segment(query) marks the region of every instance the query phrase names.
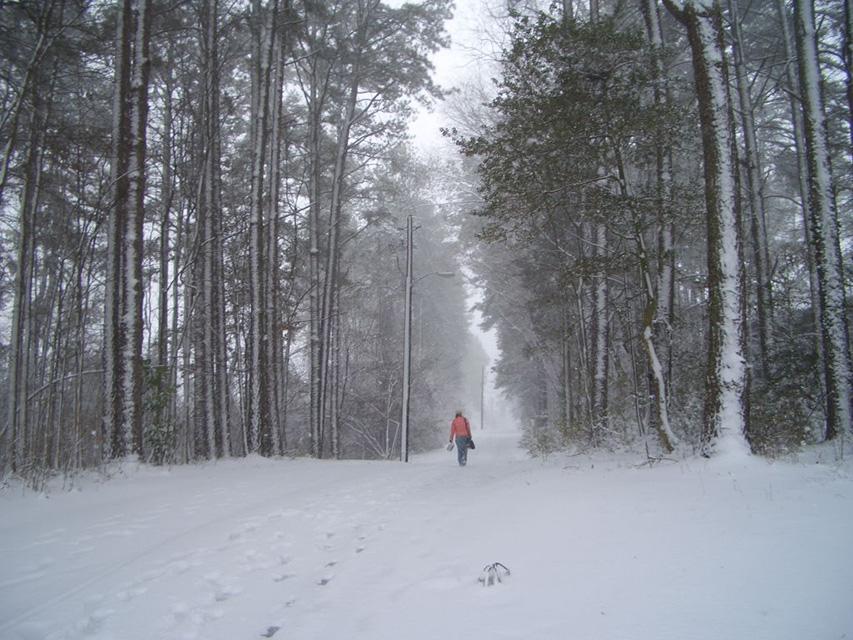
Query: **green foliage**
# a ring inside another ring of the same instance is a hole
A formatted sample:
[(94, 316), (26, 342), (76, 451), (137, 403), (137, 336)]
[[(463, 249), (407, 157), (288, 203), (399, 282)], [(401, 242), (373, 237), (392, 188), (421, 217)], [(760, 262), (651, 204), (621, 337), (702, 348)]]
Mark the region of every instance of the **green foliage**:
[(581, 435), (581, 430), (578, 424), (561, 419), (557, 422), (556, 429), (558, 434), (561, 447), (566, 447), (573, 441), (577, 441)]
[(144, 380), (144, 393), (143, 404), (145, 424), (143, 438), (147, 461), (159, 466), (173, 460), (176, 443), (176, 437), (175, 426), (168, 417), (168, 409), (175, 390), (170, 380), (170, 372), (168, 367), (161, 367), (153, 366), (146, 359), (143, 370)]
[(680, 129), (676, 115), (671, 108), (654, 104), (649, 98), (652, 86), (650, 52), (639, 29), (619, 29), (613, 17), (594, 23), (566, 22), (541, 13), (536, 19), (520, 18), (516, 24), (512, 45), (506, 53), (498, 94), (491, 105), (498, 121), (477, 137), (455, 139), (464, 154), (477, 157), (486, 205), (481, 213), (491, 218), (484, 237), (501, 240), (507, 232), (533, 240), (541, 232), (542, 216), (560, 214), (569, 206), (575, 215), (589, 218), (627, 216), (631, 207), (642, 207), (641, 202), (613, 192), (615, 181), (622, 180), (615, 165), (635, 160), (639, 165), (652, 159), (654, 143), (664, 137), (663, 143), (675, 146)]
[[(639, 261), (636, 237), (650, 232), (660, 220), (676, 216), (661, 204), (653, 183), (660, 144), (675, 151), (685, 144), (683, 108), (673, 101), (655, 100), (654, 56), (640, 25), (619, 12), (595, 22), (565, 20), (545, 13), (516, 17), (511, 44), (505, 51), (489, 124), (473, 137), (454, 136), (461, 152), (477, 161), (484, 204), (477, 214), (486, 221), (479, 238), (493, 246), (480, 249), (484, 295), (481, 310), (486, 320), (498, 329), (502, 354), (496, 382), (517, 400), (523, 418), (547, 414), (552, 433), (531, 433), (527, 437), (531, 451), (563, 446), (590, 433), (589, 415), (561, 428), (559, 424), (566, 368), (571, 369), (572, 401), (580, 407), (591, 390), (589, 356), (592, 349), (591, 284), (603, 277), (628, 283), (623, 292), (614, 288), (608, 303), (630, 305)], [(616, 357), (611, 361), (612, 415), (629, 412), (624, 401), (631, 383)], [(591, 230), (604, 223), (609, 243), (599, 252)], [(654, 264), (656, 247), (647, 241), (644, 258)]]
[(532, 457), (546, 458), (559, 449), (559, 439), (555, 433), (545, 424), (540, 420), (532, 419), (524, 429), (521, 440), (521, 445)]
[(781, 455), (798, 449), (804, 445), (822, 441), (824, 419), (818, 362), (814, 333), (809, 328), (810, 322), (809, 313), (805, 312), (791, 319), (789, 331), (778, 336), (771, 349), (771, 370), (765, 378), (759, 378), (753, 381), (750, 402), (750, 424), (748, 436), (754, 452), (770, 456)]
[(763, 382), (754, 386), (750, 419), (749, 440), (753, 451), (761, 455), (776, 456), (798, 450), (801, 446), (813, 443), (819, 440), (815, 427), (815, 407), (800, 393), (802, 389), (788, 383), (768, 384)]

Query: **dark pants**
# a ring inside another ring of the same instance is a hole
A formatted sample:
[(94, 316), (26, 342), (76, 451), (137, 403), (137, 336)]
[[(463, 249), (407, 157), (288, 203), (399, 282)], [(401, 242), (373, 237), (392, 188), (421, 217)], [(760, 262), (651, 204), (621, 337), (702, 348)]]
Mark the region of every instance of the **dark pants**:
[(469, 441), (469, 437), (465, 436), (457, 436), (455, 440), (457, 448), (458, 462), (460, 466), (465, 466), (467, 462), (468, 445)]

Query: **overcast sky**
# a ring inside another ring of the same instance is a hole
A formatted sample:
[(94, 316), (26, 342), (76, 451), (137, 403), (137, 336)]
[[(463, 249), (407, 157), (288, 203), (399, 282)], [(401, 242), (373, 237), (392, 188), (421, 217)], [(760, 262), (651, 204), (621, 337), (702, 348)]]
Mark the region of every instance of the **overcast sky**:
[[(488, 7), (489, 0), (457, 0), (453, 18), (446, 26), (451, 38), (451, 46), (438, 52), (432, 57), (435, 68), (434, 80), (445, 89), (451, 89), (468, 80), (479, 78), (487, 79), (493, 72), (489, 71), (484, 50), (489, 51), (492, 47), (487, 43), (490, 19)], [(423, 107), (411, 128), (416, 147), (426, 153), (432, 153), (442, 150), (450, 150), (450, 144), (442, 138), (439, 129), (449, 124), (448, 118), (442, 113), (443, 107), (442, 103), (437, 103), (430, 112)]]
[[(453, 18), (446, 26), (451, 38), (451, 46), (438, 52), (432, 57), (435, 68), (434, 79), (443, 89), (451, 89), (468, 80), (491, 77), (495, 73), (489, 70), (484, 51), (494, 50), (486, 41), (490, 22), (488, 4), (500, 0), (457, 0)], [(441, 136), (440, 127), (453, 125), (444, 111), (444, 106), (440, 101), (430, 110), (420, 107), (417, 117), (410, 127), (416, 149), (425, 156), (457, 154), (453, 144)], [(479, 326), (481, 320), (479, 312), (473, 312), (471, 330), (481, 343), (490, 360), (489, 367), (495, 365), (498, 352), (495, 331), (483, 332)], [(495, 408), (500, 401), (498, 393), (493, 389), (493, 375), (487, 375), (486, 404)], [(479, 301), (479, 292), (467, 287), (469, 295), (468, 302), (469, 308)], [(400, 5), (405, 0), (385, 0), (391, 5)]]

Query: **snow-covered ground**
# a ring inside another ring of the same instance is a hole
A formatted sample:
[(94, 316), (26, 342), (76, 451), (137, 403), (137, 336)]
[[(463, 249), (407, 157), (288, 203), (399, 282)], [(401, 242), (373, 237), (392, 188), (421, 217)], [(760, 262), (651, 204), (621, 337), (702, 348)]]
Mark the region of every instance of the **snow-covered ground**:
[[(555, 457), (545, 462), (527, 459), (516, 447), (516, 433), (474, 433), (478, 446), (466, 468), (456, 467), (454, 454), (442, 451), (416, 457), (412, 463), (248, 459), (169, 469), (129, 468), (109, 481), (78, 479), (73, 490), (38, 495), (11, 487), (0, 498), (0, 639), (170, 639), (239, 640), (268, 636), (277, 639), (337, 639), (456, 640), (469, 638), (611, 640), (853, 639), (853, 476), (850, 466), (693, 460), (641, 468), (630, 458)], [(503, 584), (484, 588), (476, 581), (484, 564), (499, 561), (513, 572)]]

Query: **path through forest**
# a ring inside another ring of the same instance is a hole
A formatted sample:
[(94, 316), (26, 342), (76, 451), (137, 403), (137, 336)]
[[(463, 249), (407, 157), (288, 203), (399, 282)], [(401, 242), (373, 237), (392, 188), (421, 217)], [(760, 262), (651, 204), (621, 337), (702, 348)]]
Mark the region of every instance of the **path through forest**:
[[(525, 639), (784, 639), (852, 637), (853, 554), (848, 551), (853, 534), (853, 483), (849, 466), (688, 461), (647, 469), (634, 457), (528, 459), (517, 447), (517, 433), (474, 432), (478, 447), (465, 469), (455, 466), (455, 454), (442, 450), (413, 458), (413, 463), (246, 459), (168, 469), (130, 468), (110, 481), (80, 480), (72, 491), (55, 491), (46, 496), (8, 489), (0, 498), (0, 639), (223, 639), (273, 638), (454, 639), (479, 637)], [(484, 564), (499, 560), (513, 571), (506, 583), (485, 589), (476, 581)]]

